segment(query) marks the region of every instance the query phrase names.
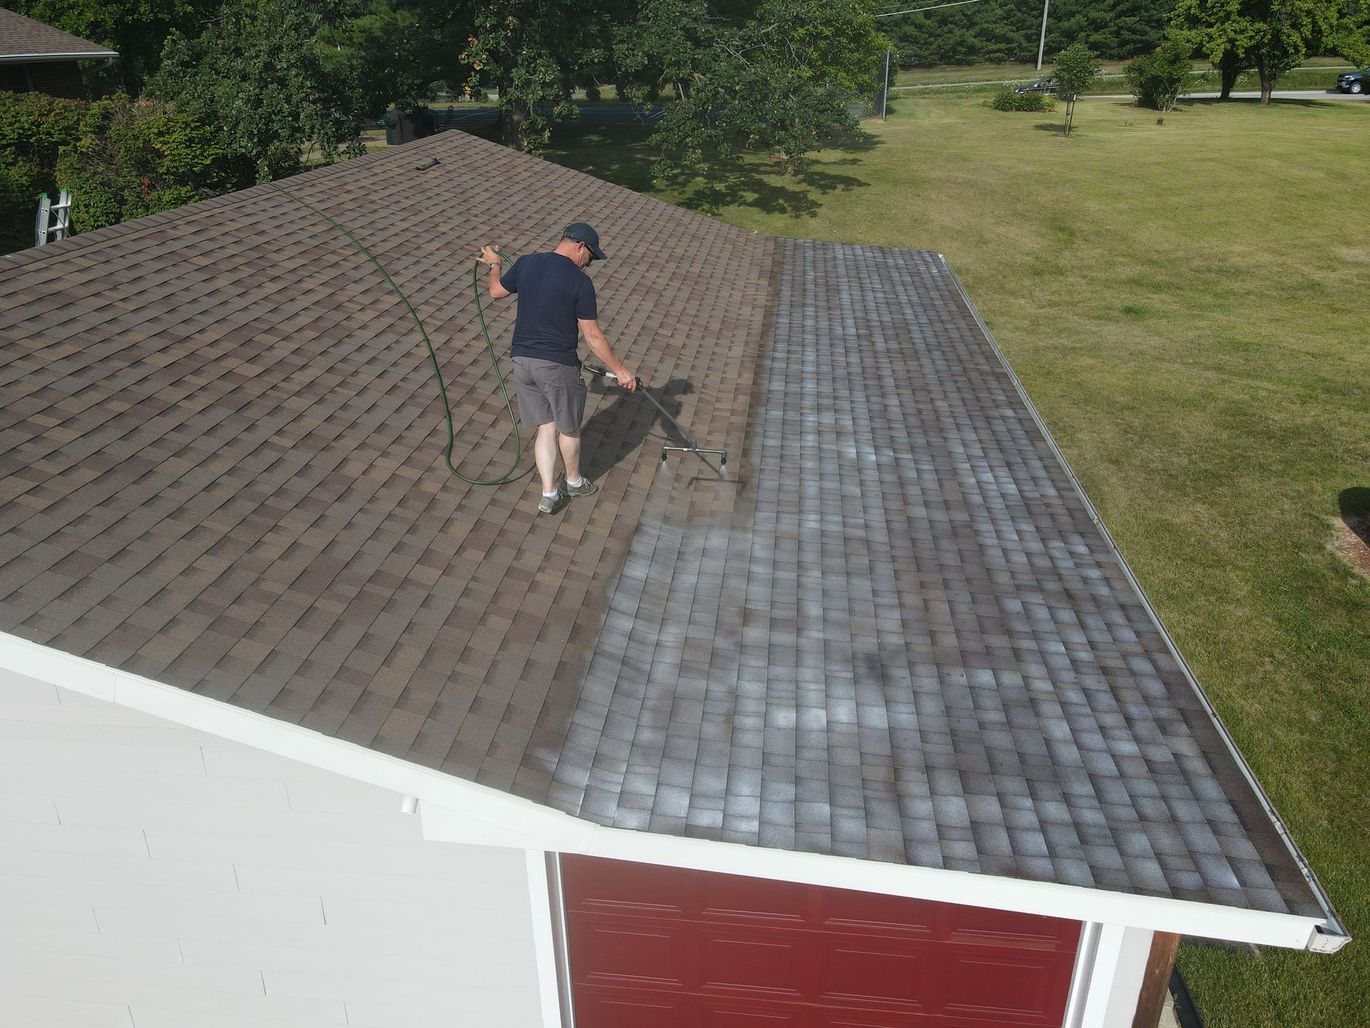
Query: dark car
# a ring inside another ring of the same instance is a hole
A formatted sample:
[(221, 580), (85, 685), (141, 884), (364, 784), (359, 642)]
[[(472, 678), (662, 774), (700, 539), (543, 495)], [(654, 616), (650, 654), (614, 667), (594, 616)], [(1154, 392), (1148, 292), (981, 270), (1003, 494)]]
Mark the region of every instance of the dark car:
[(1057, 88), (1055, 77), (1046, 77), (1041, 79), (1015, 87), (1014, 92), (1018, 94), (1056, 94)]
[(1336, 83), (1336, 87), (1339, 92), (1354, 94), (1362, 94), (1370, 92), (1370, 68), (1350, 72), (1340, 75)]

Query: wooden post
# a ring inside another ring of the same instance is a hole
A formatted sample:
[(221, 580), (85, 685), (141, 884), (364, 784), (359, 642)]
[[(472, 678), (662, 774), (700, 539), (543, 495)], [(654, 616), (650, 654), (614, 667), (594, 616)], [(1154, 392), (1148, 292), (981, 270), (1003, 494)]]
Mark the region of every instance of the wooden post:
[(1168, 994), (1168, 985), (1180, 939), (1179, 934), (1154, 932), (1153, 939), (1133, 1021), (1132, 1028), (1157, 1028)]

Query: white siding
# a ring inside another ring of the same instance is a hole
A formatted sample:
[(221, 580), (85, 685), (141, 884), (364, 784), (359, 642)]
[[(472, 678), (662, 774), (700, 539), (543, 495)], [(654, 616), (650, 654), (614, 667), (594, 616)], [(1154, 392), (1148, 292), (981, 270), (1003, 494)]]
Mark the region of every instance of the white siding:
[(525, 858), (522, 851), (423, 841), (418, 818), (400, 813), (400, 795), (123, 708), (0, 670), (0, 1026), (116, 1025), (122, 1028), (236, 1028), (240, 1026), (456, 1026), (480, 1024), (533, 1028), (542, 1024)]

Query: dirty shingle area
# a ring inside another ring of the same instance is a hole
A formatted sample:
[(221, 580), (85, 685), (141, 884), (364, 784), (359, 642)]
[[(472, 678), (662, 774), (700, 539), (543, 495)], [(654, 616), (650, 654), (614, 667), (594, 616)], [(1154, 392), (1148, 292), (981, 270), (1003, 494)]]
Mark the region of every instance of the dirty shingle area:
[[(611, 259), (594, 267), (603, 324), (620, 353), (704, 444), (729, 448), (727, 475), (688, 455), (658, 461), (668, 434), (648, 403), (610, 390), (592, 394), (584, 439), (599, 493), (553, 518), (537, 516), (531, 478), (493, 489), (468, 486), (446, 472), (438, 395), (412, 321), (371, 264), (330, 224), (270, 188), (259, 188), (0, 259), (0, 631), (624, 828), (1321, 916), (1316, 897), (941, 257), (931, 253), (763, 238), (453, 131), (290, 180), (288, 186), (366, 240), (422, 316), (438, 349), (458, 426), (455, 459), (470, 475), (499, 473), (514, 443), (476, 323), (469, 268), (480, 242), (521, 254), (549, 247), (568, 220), (593, 222)], [(491, 305), (499, 349), (507, 347), (513, 306)]]

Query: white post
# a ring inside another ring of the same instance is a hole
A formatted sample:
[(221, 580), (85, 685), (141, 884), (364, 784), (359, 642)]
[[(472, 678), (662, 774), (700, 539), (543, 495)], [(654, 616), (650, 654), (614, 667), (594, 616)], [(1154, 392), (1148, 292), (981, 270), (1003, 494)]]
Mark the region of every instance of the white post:
[(891, 52), (887, 49), (884, 61), (884, 83), (881, 96), (881, 109), (880, 116), (882, 121), (886, 121), (887, 103), (889, 84), (889, 75)]
[(1050, 0), (1044, 0), (1044, 6), (1039, 43), (1039, 51), (1036, 66), (1037, 72), (1041, 71), (1043, 60), (1045, 37)]
[(1064, 1023), (1065, 1028), (1114, 1028), (1132, 1023), (1149, 957), (1153, 933), (1149, 930), (1086, 922), (1082, 927), (1081, 940)]

